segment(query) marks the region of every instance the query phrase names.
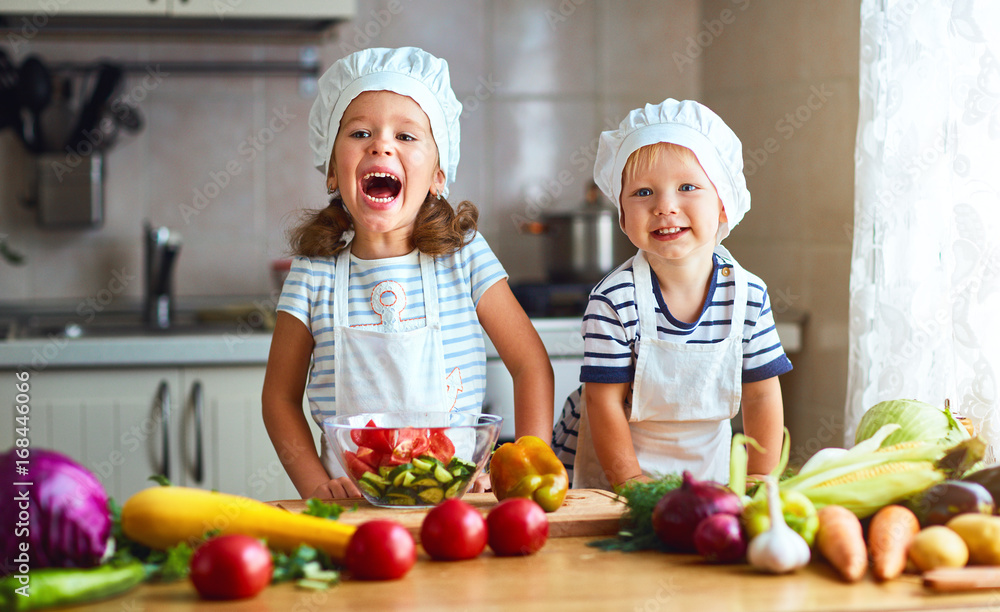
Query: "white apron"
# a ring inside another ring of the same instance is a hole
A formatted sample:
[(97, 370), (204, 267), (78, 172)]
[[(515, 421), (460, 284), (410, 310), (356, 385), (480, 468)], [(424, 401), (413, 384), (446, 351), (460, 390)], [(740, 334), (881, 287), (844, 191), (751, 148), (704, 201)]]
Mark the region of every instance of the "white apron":
[[(721, 342), (709, 344), (687, 344), (658, 339), (656, 330), (655, 299), (652, 290), (653, 277), (648, 262), (641, 250), (633, 260), (640, 339), (632, 389), (631, 411), (628, 416), (633, 446), (643, 475), (653, 476), (689, 470), (695, 478), (728, 483), (732, 431), (730, 421), (739, 411), (742, 386), (742, 345), (748, 286), (745, 272), (723, 246), (718, 246), (715, 251), (731, 264), (736, 289), (730, 335)], [(589, 428), (584, 388), (573, 478), (573, 488), (612, 488), (596, 456)]]
[[(371, 302), (373, 311), (383, 316), (383, 325), (350, 327), (348, 323), (348, 299), (350, 254), (346, 250), (337, 257), (333, 308), (335, 387), (335, 408), (337, 416), (371, 412), (445, 411), (451, 407), (446, 392), (444, 357), (437, 284), (433, 258), (421, 252), (419, 256), (425, 308), (425, 322), (403, 320), (406, 297), (400, 285), (392, 281), (381, 282), (372, 291)], [(325, 436), (321, 436), (321, 461), (332, 479), (347, 475), (329, 447)], [(404, 331), (383, 331), (400, 328)]]

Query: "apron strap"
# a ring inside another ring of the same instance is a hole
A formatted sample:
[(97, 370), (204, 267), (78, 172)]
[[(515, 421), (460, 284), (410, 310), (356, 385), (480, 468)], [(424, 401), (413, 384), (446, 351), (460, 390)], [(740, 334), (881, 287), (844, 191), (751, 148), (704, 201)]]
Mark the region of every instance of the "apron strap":
[(439, 327), (439, 315), (440, 306), (438, 298), (438, 291), (435, 264), (433, 256), (418, 251), (421, 271), (421, 275), (424, 297), (424, 307), (427, 327)]
[(718, 244), (714, 252), (732, 267), (735, 292), (730, 335), (738, 333), (742, 336), (746, 316), (748, 293), (748, 281), (746, 272), (725, 247)]
[(350, 251), (350, 244), (336, 255), (334, 286), (334, 297), (332, 306), (333, 326), (347, 326), (349, 310), (348, 305), (349, 278), (350, 262), (351, 258)]

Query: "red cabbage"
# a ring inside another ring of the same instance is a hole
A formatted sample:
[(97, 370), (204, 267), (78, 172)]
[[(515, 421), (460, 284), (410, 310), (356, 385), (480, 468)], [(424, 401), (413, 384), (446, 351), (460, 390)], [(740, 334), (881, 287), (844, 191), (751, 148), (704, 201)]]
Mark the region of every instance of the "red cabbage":
[[(30, 567), (92, 567), (99, 564), (106, 550), (112, 526), (107, 495), (102, 485), (91, 472), (68, 457), (53, 451), (32, 448), (28, 449), (12, 449), (0, 455), (0, 488), (3, 501), (0, 505), (0, 524), (6, 527), (0, 537), (0, 558), (10, 566), (19, 557), (27, 557)], [(27, 469), (27, 474), (17, 472), (19, 467)], [(27, 463), (17, 454), (27, 454)]]

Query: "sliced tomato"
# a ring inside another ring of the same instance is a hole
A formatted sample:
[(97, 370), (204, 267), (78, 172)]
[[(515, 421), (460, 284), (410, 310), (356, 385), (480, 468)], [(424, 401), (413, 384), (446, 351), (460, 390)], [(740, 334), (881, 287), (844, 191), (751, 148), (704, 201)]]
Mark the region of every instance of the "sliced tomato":
[(351, 440), (359, 447), (366, 447), (378, 453), (391, 453), (396, 443), (396, 430), (378, 428), (372, 419), (366, 424), (366, 428), (360, 428), (351, 431)]
[(365, 472), (377, 472), (377, 468), (374, 468), (359, 458), (358, 455), (351, 451), (344, 451), (345, 462), (349, 470), (356, 479), (360, 479)]
[(429, 445), (428, 435), (429, 430), (421, 428), (406, 428), (398, 431), (397, 439), (393, 454), (394, 459), (404, 463), (411, 461), (415, 457), (417, 457), (427, 452)]
[(455, 453), (455, 448), (453, 443), (448, 437), (443, 429), (431, 429), (429, 437), (429, 446), (427, 453), (434, 457), (446, 465), (450, 462)]
[(373, 471), (377, 472), (377, 468), (380, 466), (381, 454), (365, 446), (359, 446), (356, 454), (358, 459), (368, 465), (371, 469)]

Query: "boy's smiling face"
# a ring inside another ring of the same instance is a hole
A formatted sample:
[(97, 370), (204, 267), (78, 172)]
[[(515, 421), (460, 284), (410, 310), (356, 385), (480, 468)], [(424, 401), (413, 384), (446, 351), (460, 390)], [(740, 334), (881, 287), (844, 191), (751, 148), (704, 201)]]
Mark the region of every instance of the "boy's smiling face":
[(692, 152), (676, 145), (669, 145), (640, 161), (624, 172), (621, 195), (621, 211), (624, 229), (632, 244), (650, 255), (651, 264), (656, 258), (682, 264), (703, 258), (710, 260), (716, 244), (716, 237), (720, 223), (726, 220), (724, 208), (714, 186)]
[(345, 110), (335, 142), (327, 180), (328, 187), (339, 190), (344, 203), (352, 218), (357, 239), (364, 240), (377, 235), (393, 235), (399, 238), (411, 236), (416, 217), (429, 192), (433, 194), (439, 193), (445, 182), (444, 172), (439, 168), (437, 149), (427, 115), (412, 98), (387, 91), (367, 91), (358, 95)]

